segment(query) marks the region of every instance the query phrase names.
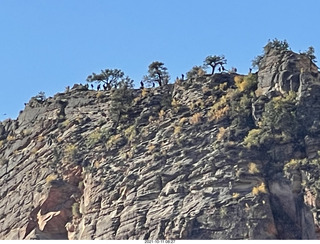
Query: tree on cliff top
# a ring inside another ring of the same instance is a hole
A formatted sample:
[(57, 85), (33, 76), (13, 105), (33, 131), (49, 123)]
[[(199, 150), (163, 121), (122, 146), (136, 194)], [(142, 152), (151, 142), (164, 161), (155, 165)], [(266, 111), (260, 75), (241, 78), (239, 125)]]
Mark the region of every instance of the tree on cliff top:
[(261, 61), (265, 55), (269, 53), (271, 50), (284, 51), (288, 51), (289, 49), (289, 45), (287, 41), (286, 40), (282, 41), (281, 41), (276, 38), (271, 41), (270, 39), (268, 42), (264, 47), (264, 53), (261, 55), (256, 56), (252, 61), (252, 68), (256, 68), (259, 69)]
[(307, 51), (300, 53), (306, 55), (311, 61), (315, 63), (317, 62), (316, 60), (316, 56), (314, 55), (315, 51), (314, 47), (310, 46)]
[[(121, 86), (121, 84), (128, 82), (130, 83), (132, 81), (129, 77), (125, 77), (124, 74), (124, 72), (119, 69), (104, 69), (106, 70), (101, 70), (101, 73), (99, 74), (92, 73), (92, 75), (89, 75), (86, 80), (88, 81), (86, 82), (91, 82), (104, 83), (108, 89), (111, 89), (113, 87), (115, 88)], [(130, 86), (130, 84), (128, 84), (126, 85)]]
[(223, 70), (224, 70), (224, 66), (223, 65), (227, 63), (227, 61), (224, 56), (224, 55), (219, 56), (215, 55), (213, 56), (207, 56), (204, 62), (204, 66), (206, 67), (210, 66), (212, 69), (212, 74), (214, 74), (215, 69), (219, 64), (222, 69)]
[(269, 40), (265, 47), (264, 48), (264, 53), (267, 54), (271, 49), (275, 49), (281, 51), (288, 51), (289, 49), (289, 45), (287, 41), (286, 40), (282, 41), (281, 41), (276, 38), (271, 41)]
[(159, 86), (161, 86), (168, 83), (170, 78), (168, 71), (167, 73), (167, 69), (164, 65), (164, 63), (157, 61), (153, 61), (148, 67), (148, 75), (144, 76), (144, 81), (148, 82), (147, 83), (151, 84), (155, 82), (159, 84)]

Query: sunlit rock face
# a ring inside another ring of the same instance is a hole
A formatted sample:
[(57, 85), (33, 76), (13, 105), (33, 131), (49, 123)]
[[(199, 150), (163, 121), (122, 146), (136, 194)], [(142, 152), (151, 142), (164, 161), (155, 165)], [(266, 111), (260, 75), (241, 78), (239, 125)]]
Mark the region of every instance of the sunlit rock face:
[(175, 239), (316, 239), (319, 228), (319, 190), (320, 110), (318, 69), (305, 56), (288, 51), (279, 53), (271, 50), (263, 59), (258, 73), (247, 75), (231, 73), (204, 74), (161, 87), (131, 90), (133, 97), (130, 101), (130, 108), (120, 108), (123, 112), (117, 117), (113, 112), (116, 90), (94, 91), (80, 85), (45, 100), (31, 99), (17, 119), (2, 121), (0, 127), (0, 239), (84, 239), (88, 240)]

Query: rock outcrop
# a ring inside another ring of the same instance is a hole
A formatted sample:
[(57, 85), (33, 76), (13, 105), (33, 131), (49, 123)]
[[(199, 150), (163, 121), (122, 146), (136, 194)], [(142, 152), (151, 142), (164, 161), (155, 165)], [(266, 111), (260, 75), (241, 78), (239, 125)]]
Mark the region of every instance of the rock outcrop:
[(117, 118), (113, 112), (116, 91), (92, 91), (81, 85), (42, 101), (32, 98), (16, 120), (7, 120), (0, 123), (0, 239), (221, 239), (316, 239), (320, 224), (320, 203), (319, 199), (320, 185), (318, 181), (320, 140), (320, 102), (317, 98), (320, 84), (317, 67), (304, 56), (289, 51), (281, 53), (270, 51), (263, 59), (261, 68), (258, 73), (247, 76), (256, 85), (246, 89), (239, 88), (235, 81), (236, 73), (220, 73), (177, 82), (163, 87), (132, 90), (131, 108)]

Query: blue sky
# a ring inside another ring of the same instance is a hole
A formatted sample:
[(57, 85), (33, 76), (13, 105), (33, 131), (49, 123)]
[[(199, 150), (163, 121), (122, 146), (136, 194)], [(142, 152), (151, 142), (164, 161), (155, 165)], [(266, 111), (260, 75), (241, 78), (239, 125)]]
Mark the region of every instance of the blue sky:
[(106, 68), (120, 68), (138, 84), (147, 71), (149, 64), (154, 61), (163, 61), (171, 76), (171, 81), (190, 70), (194, 65), (202, 65), (206, 56), (224, 54), (228, 61), (226, 68), (236, 67), (239, 73), (247, 73), (253, 58), (262, 53), (262, 49), (269, 39), (286, 39), (293, 51), (305, 51), (310, 46), (315, 47), (317, 57), (320, 51), (319, 39), (320, 33), (318, 28), (319, 20), (320, 1), (316, 0), (297, 1), (293, 0), (270, 0), (266, 1), (252, 0), (183, 0), (164, 0), (158, 1), (141, 0), (0, 0), (0, 71), (1, 75), (0, 100), (0, 121), (10, 117), (15, 119), (31, 97), (43, 90), (48, 97), (65, 90), (65, 86), (71, 86), (75, 83), (85, 83), (85, 78), (93, 72), (97, 73)]

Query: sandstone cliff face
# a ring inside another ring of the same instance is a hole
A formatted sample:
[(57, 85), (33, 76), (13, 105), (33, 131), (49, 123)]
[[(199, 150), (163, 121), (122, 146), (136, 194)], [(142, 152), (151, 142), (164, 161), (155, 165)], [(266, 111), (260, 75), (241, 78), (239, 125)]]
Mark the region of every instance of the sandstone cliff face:
[[(319, 228), (319, 162), (320, 103), (317, 98), (320, 82), (316, 67), (303, 56), (290, 52), (280, 54), (271, 52), (265, 56), (260, 72), (249, 77), (258, 84), (246, 90), (239, 88), (235, 82), (237, 74), (221, 73), (178, 82), (164, 87), (133, 91), (134, 98), (130, 110), (122, 117), (116, 129), (111, 108), (113, 91), (97, 92), (79, 86), (44, 101), (32, 98), (17, 120), (5, 120), (0, 125), (0, 239), (316, 239)], [(290, 109), (288, 117), (298, 121), (293, 125), (284, 123), (285, 109)], [(285, 108), (278, 116), (274, 116), (269, 109), (274, 105)], [(297, 128), (298, 133), (289, 133), (285, 126)], [(287, 96), (289, 91), (295, 91), (294, 95)], [(270, 123), (278, 123), (269, 129)]]

